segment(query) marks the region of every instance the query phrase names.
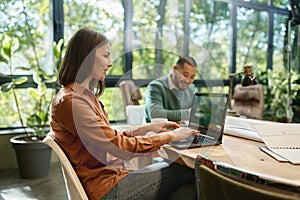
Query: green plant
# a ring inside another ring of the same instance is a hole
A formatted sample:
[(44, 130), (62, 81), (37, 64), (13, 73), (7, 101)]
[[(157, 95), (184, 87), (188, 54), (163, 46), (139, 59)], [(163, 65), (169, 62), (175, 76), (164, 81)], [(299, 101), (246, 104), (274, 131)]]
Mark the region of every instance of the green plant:
[(11, 90), (13, 94), (15, 104), (17, 108), (18, 114), (19, 119), (22, 127), (25, 127), (25, 124), (23, 120), (20, 107), (15, 88), (17, 87), (15, 86), (22, 84), (28, 80), (28, 78), (26, 77), (13, 78), (12, 56), (14, 53), (19, 47), (19, 41), (17, 38), (13, 39), (5, 35), (3, 40), (2, 43), (0, 57), (0, 62), (7, 64), (10, 74), (8, 75), (1, 74), (0, 73), (1, 77), (6, 77), (9, 81), (1, 85), (1, 91), (3, 92), (7, 92)]
[[(33, 80), (37, 87), (31, 87), (26, 88), (34, 103), (34, 108), (26, 120), (23, 119), (23, 116), (19, 101), (16, 94), (16, 87), (28, 81), (28, 76), (22, 76), (14, 79), (14, 70), (12, 65), (12, 61), (14, 53), (19, 49), (19, 42), (18, 38), (12, 38), (6, 35), (5, 35), (2, 42), (0, 58), (0, 62), (5, 63), (9, 69), (10, 74), (8, 75), (1, 74), (2, 77), (6, 77), (8, 81), (4, 83), (0, 86), (2, 92), (12, 91), (15, 104), (17, 109), (18, 115), (21, 125), (24, 129), (24, 131), (29, 137), (29, 133), (25, 127), (30, 128), (35, 135), (34, 139), (39, 139), (39, 137), (43, 137), (45, 134), (45, 129), (48, 125), (49, 117), (49, 111), (52, 98), (56, 92), (56, 76), (59, 64), (61, 60), (62, 53), (62, 49), (63, 41), (61, 40), (58, 44), (54, 43), (53, 47), (53, 51), (55, 59), (54, 75), (49, 75), (38, 65), (31, 66), (27, 67), (23, 66), (16, 67), (15, 70), (20, 69), (24, 71), (31, 71)], [(48, 86), (51, 86), (52, 90), (49, 96)]]
[[(264, 118), (268, 120), (284, 122), (287, 122), (287, 117), (288, 103), (287, 105), (288, 98), (287, 93), (288, 85), (287, 72), (283, 70), (268, 70), (267, 74), (268, 80), (268, 86), (269, 94), (265, 94), (265, 109)], [(297, 94), (300, 88), (300, 75), (294, 71), (291, 71), (291, 91), (290, 95), (291, 101), (291, 107), (290, 111), (292, 120), (293, 123), (300, 120), (294, 116), (294, 111), (300, 110), (300, 105), (296, 103), (299, 99)]]

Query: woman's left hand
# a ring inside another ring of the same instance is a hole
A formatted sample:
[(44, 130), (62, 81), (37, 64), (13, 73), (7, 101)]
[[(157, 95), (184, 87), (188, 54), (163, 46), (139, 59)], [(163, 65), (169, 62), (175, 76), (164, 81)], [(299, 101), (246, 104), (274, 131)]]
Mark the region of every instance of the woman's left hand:
[[(142, 135), (152, 133), (150, 134), (156, 133), (172, 131), (174, 129), (176, 129), (180, 127), (180, 126), (178, 123), (170, 121), (167, 121), (163, 122), (154, 122), (147, 124), (134, 127), (129, 130), (128, 133), (133, 136)], [(171, 129), (166, 129), (169, 127)]]
[[(152, 130), (149, 130), (157, 133), (162, 132), (172, 131), (172, 130), (180, 127), (181, 126), (177, 123), (172, 121), (168, 121), (164, 122), (154, 122), (150, 124), (149, 123), (149, 128)], [(167, 127), (171, 128), (171, 130), (166, 128), (169, 128)]]

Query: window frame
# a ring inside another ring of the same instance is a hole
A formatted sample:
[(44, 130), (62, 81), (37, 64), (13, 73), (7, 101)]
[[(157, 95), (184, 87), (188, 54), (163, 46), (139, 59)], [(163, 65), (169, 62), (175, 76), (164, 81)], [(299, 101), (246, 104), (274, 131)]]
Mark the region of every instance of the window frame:
[[(237, 9), (240, 7), (250, 8), (259, 11), (263, 11), (269, 13), (268, 29), (268, 41), (267, 62), (266, 71), (273, 68), (273, 40), (274, 36), (273, 32), (274, 26), (274, 18), (275, 14), (290, 16), (290, 10), (273, 6), (273, 0), (271, 0), (269, 4), (251, 2), (239, 0), (212, 0), (214, 1), (218, 1), (230, 4), (231, 10), (231, 23), (232, 35), (231, 40), (231, 62), (228, 71), (229, 74), (236, 73), (236, 68), (237, 40)], [(64, 27), (63, 0), (52, 1), (51, 7), (53, 22), (53, 40), (57, 42), (64, 37)], [(133, 0), (123, 0), (124, 5), (124, 31), (132, 30), (133, 26)], [(222, 80), (195, 80), (195, 86), (200, 88), (203, 87), (220, 87), (229, 86), (229, 78)], [(192, 1), (188, 0), (184, 0), (184, 34), (188, 35), (190, 29), (189, 25), (191, 5)], [(133, 58), (132, 51), (128, 51), (125, 55), (125, 72), (128, 75), (124, 78), (132, 79), (132, 66)], [(118, 83), (125, 77), (119, 76), (106, 76), (105, 85), (107, 87), (118, 87)], [(17, 86), (17, 88), (21, 88), (36, 87), (31, 75), (26, 75), (29, 80), (25, 83)], [(130, 41), (130, 35), (124, 34), (124, 49), (131, 49), (132, 45)], [(145, 86), (153, 79), (134, 79), (137, 85), (141, 85)], [(184, 51), (187, 55), (189, 52), (189, 38), (187, 37), (184, 41)], [(7, 82), (9, 80), (0, 76), (0, 84)], [(19, 77), (24, 75), (13, 75), (13, 79)], [(234, 84), (240, 83), (238, 79), (235, 79)], [(298, 73), (300, 70), (300, 63), (298, 63)], [(297, 55), (299, 60), (300, 55)], [(8, 129), (6, 128), (0, 128), (0, 129)]]

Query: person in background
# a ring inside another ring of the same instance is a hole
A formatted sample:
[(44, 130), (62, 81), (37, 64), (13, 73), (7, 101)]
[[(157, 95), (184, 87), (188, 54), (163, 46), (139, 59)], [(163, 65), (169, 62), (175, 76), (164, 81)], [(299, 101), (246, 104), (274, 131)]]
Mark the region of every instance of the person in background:
[(165, 77), (159, 78), (150, 82), (147, 87), (145, 102), (146, 116), (146, 121), (150, 122), (152, 118), (166, 118), (171, 121), (179, 122), (189, 120), (190, 107), (191, 107), (194, 91), (195, 93), (195, 87), (193, 83), (197, 70), (197, 64), (194, 58), (190, 56), (183, 56), (185, 57), (180, 57), (176, 64), (173, 67), (173, 71), (169, 75)]
[[(123, 132), (118, 132), (111, 127), (108, 116), (101, 101), (101, 95), (104, 90), (105, 73), (112, 65), (110, 58), (111, 43), (104, 35), (90, 29), (84, 28), (78, 30), (69, 41), (59, 72), (58, 82), (62, 87), (53, 99), (51, 107), (50, 133), (63, 150), (69, 159), (90, 200), (109, 199), (165, 199), (180, 188), (186, 185), (192, 185), (191, 190), (185, 198), (195, 199), (196, 195), (194, 182), (195, 178), (193, 170), (175, 163), (159, 162), (133, 172), (125, 166), (123, 160), (129, 160), (134, 157), (157, 155), (156, 151), (163, 145), (169, 142), (185, 139), (191, 135), (199, 135), (198, 131), (186, 127), (181, 129), (176, 122), (169, 122), (151, 123), (135, 127)], [(174, 128), (170, 132), (167, 127)], [(153, 131), (151, 135), (145, 134)]]

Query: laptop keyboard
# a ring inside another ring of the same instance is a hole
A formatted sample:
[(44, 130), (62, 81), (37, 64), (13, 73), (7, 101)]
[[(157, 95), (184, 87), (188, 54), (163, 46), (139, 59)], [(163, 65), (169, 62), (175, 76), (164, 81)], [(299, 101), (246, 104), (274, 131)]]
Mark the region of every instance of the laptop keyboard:
[(195, 136), (193, 141), (191, 142), (194, 144), (200, 144), (204, 143), (204, 139), (207, 143), (207, 141), (212, 141), (213, 142), (215, 141), (211, 139), (207, 137), (206, 137), (203, 135), (197, 135), (199, 136)]

